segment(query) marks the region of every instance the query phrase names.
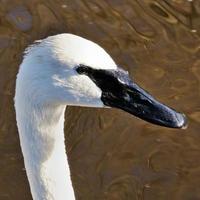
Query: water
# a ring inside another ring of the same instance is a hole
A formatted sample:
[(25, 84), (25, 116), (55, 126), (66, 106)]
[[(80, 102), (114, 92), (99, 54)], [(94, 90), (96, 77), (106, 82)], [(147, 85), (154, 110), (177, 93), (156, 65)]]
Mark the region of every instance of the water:
[(124, 112), (114, 109), (68, 108), (66, 114), (66, 136), (67, 150), (70, 162), (73, 182), (78, 200), (161, 200), (195, 200), (200, 199), (200, 132), (200, 23), (200, 1), (196, 0), (191, 1), (183, 0), (127, 0), (123, 1), (115, 0), (94, 0), (90, 1), (82, 0), (36, 0), (32, 1), (0, 0), (0, 7), (0, 93), (0, 200), (31, 200), (31, 197), (23, 163), (16, 126), (13, 102), (15, 79), (18, 67), (22, 59), (22, 53), (25, 47), (35, 40), (51, 35), (64, 32), (68, 32), (83, 36), (98, 43), (106, 49), (120, 66), (129, 71), (132, 77), (142, 86), (163, 102), (187, 114), (189, 121), (189, 126), (187, 130), (174, 130), (155, 126), (135, 118)]

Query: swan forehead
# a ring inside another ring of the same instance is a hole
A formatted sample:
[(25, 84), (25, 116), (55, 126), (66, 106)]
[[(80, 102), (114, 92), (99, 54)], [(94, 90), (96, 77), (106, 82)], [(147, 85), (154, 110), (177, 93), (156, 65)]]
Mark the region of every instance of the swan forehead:
[(56, 57), (56, 60), (58, 60), (64, 65), (71, 68), (80, 64), (83, 64), (91, 67), (95, 69), (116, 69), (117, 67), (115, 63), (109, 54), (101, 47), (95, 43), (84, 38), (70, 34), (59, 34), (61, 35), (52, 36), (48, 37), (45, 41), (46, 44), (50, 45), (51, 51), (53, 57)]

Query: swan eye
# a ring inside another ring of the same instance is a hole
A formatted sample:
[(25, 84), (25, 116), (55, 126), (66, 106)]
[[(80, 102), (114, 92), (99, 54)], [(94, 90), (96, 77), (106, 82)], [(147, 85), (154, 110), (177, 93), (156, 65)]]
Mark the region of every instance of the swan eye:
[(74, 69), (78, 72), (76, 73), (83, 74), (88, 74), (88, 73), (90, 69), (88, 68), (91, 68), (85, 65), (81, 64), (79, 65)]

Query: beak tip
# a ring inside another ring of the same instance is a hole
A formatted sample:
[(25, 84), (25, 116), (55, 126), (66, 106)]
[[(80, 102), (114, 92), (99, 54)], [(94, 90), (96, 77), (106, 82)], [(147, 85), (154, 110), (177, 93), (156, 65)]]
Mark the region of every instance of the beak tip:
[(178, 122), (179, 120), (178, 128), (183, 129), (187, 129), (188, 125), (188, 121), (186, 116), (184, 115), (186, 114), (179, 113)]

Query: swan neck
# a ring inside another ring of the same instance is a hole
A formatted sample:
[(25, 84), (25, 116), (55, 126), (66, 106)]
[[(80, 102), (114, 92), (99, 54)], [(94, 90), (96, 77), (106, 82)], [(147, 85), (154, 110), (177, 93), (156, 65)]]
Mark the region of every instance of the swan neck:
[(18, 106), (16, 101), (16, 106), (17, 123), (19, 131), (20, 138), (20, 142), (24, 158), (25, 166), (31, 190), (32, 195), (34, 200), (73, 200), (75, 199), (71, 181), (69, 168), (65, 149), (64, 136), (64, 118), (65, 106), (50, 105), (40, 106), (27, 105), (25, 110), (23, 107)]

